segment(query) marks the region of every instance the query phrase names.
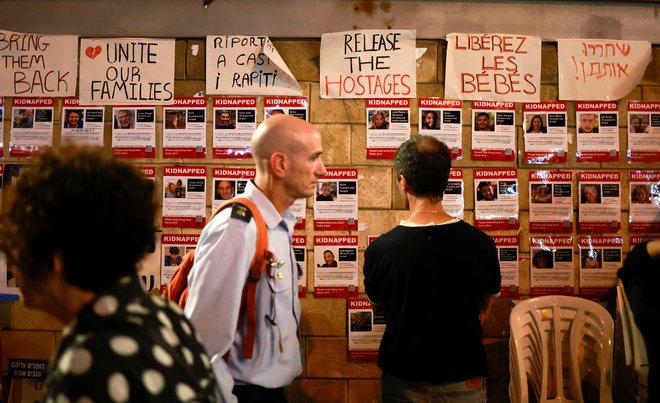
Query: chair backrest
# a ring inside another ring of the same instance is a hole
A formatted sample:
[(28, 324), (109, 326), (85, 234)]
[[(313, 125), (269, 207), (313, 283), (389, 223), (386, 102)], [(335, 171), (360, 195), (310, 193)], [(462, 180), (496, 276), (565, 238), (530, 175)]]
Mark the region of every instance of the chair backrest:
[(623, 284), (620, 280), (617, 285), (617, 313), (621, 319), (622, 327), (624, 351), (625, 353), (626, 365), (633, 365), (637, 371), (642, 367), (648, 366), (647, 352), (643, 338), (635, 322), (625, 291)]
[(586, 382), (595, 386), (599, 392), (601, 403), (612, 402), (611, 389), (613, 339), (614, 324), (610, 314), (596, 302), (580, 298), (567, 296), (544, 296), (521, 301), (512, 311), (510, 317), (510, 370), (511, 380), (509, 391), (512, 402), (529, 402), (528, 380), (532, 386), (538, 402), (584, 402), (581, 382)]

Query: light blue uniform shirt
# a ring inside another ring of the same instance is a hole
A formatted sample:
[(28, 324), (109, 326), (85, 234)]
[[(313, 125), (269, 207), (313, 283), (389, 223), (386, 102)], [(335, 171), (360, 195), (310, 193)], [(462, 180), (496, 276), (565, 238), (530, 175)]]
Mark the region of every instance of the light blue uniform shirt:
[[(271, 388), (286, 386), (303, 370), (298, 330), (300, 315), (300, 305), (297, 292), (297, 266), (291, 244), (295, 219), (289, 210), (281, 217), (270, 201), (250, 180), (242, 195), (255, 203), (263, 216), (268, 229), (269, 241), (268, 249), (275, 255), (275, 260), (284, 262), (283, 266), (270, 270), (273, 277), (262, 275), (256, 289), (257, 323), (253, 359), (243, 360), (244, 321), (241, 330), (237, 328), (241, 296), (255, 248), (256, 232), (255, 220), (251, 219), (249, 223), (237, 218), (230, 218), (231, 208), (225, 209), (206, 225), (202, 232), (197, 246), (194, 265), (188, 278), (190, 294), (184, 312), (196, 328), (209, 355), (225, 401), (236, 401), (231, 393), (234, 384), (251, 384)], [(267, 314), (278, 325), (272, 326), (265, 317)], [(224, 361), (223, 356), (230, 351), (228, 362)], [(279, 347), (281, 339), (282, 353)]]

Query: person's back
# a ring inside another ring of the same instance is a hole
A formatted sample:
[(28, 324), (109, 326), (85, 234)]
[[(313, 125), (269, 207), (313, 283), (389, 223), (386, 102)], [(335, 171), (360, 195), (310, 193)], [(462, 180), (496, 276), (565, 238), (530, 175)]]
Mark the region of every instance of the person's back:
[[(365, 286), (368, 297), (384, 305), (387, 327), (381, 345), (378, 364), (383, 370), (402, 379), (414, 381), (451, 382), (485, 375), (486, 358), (481, 339), (483, 331), (479, 320), (484, 294), (499, 292), (499, 271), (494, 243), (486, 234), (462, 221), (456, 220), (446, 224), (425, 226), (400, 225), (375, 240), (366, 251), (365, 260), (369, 260), (369, 266), (365, 265)], [(372, 283), (380, 284), (379, 288), (372, 288)]]

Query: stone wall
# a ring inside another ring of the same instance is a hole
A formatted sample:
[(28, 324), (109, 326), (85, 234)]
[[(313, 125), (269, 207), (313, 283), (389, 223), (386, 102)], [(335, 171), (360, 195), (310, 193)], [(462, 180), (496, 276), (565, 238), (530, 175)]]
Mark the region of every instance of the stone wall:
[[(359, 232), (360, 269), (368, 235), (377, 235), (387, 231), (407, 216), (403, 199), (397, 190), (391, 160), (366, 160), (365, 100), (321, 100), (319, 93), (319, 67), (320, 39), (307, 40), (274, 40), (274, 44), (310, 99), (310, 121), (318, 127), (323, 136), (324, 162), (330, 167), (357, 167), (359, 171), (359, 220), (366, 228)], [(303, 313), (301, 325), (305, 362), (303, 374), (287, 389), (290, 402), (365, 402), (378, 401), (380, 371), (374, 363), (348, 362), (347, 357), (346, 301), (342, 299), (315, 299), (311, 293), (302, 302)], [(528, 253), (528, 170), (561, 168), (576, 171), (584, 169), (626, 171), (641, 169), (658, 169), (657, 164), (628, 164), (625, 160), (627, 141), (625, 100), (660, 101), (660, 46), (653, 47), (654, 58), (642, 81), (620, 104), (620, 163), (576, 163), (574, 142), (569, 147), (569, 162), (540, 167), (524, 164), (521, 152), (524, 148), (521, 104), (516, 105), (518, 157), (517, 162), (470, 161), (470, 120), (464, 118), (464, 159), (455, 162), (454, 167), (464, 168), (465, 191), (465, 221), (473, 223), (474, 199), (472, 192), (472, 167), (517, 167), (520, 193), (520, 251), (522, 256)], [(26, 309), (21, 303), (0, 303), (0, 317), (3, 323), (1, 372), (6, 373), (9, 358), (48, 359), (59, 340), (61, 325), (42, 313)], [(490, 362), (489, 385), (490, 401), (506, 401), (508, 382), (507, 346), (509, 305), (505, 299), (497, 301), (485, 327), (485, 339)], [(175, 96), (190, 96), (205, 89), (204, 38), (176, 40)], [(446, 45), (444, 41), (420, 40), (416, 46), (428, 49), (417, 65), (418, 97), (443, 96), (444, 66)], [(555, 43), (543, 43), (541, 101), (554, 101), (558, 97), (557, 48)], [(250, 165), (251, 161), (214, 160), (210, 155), (204, 160), (176, 160), (159, 158), (163, 136), (157, 136), (157, 160), (132, 160), (136, 164), (157, 165), (157, 177), (162, 177), (162, 166), (174, 164), (221, 166)], [(625, 239), (624, 251), (628, 251), (628, 200), (622, 197), (622, 233)], [(298, 231), (308, 235), (308, 262), (312, 261), (312, 204), (310, 200), (307, 213), (307, 231)], [(525, 260), (521, 264), (521, 293), (529, 294), (529, 264)], [(569, 101), (568, 122), (570, 131), (575, 133), (575, 104)], [(107, 120), (105, 134), (105, 150), (110, 150), (111, 120)], [(308, 264), (308, 288), (313, 294), (313, 266)], [(416, 103), (413, 99), (411, 110), (411, 122), (418, 121)], [(158, 108), (157, 134), (162, 132), (162, 108)], [(61, 104), (58, 98), (55, 108), (55, 120), (61, 121)], [(9, 122), (4, 123), (4, 145), (9, 144)], [(627, 174), (622, 176), (622, 194), (628, 194)], [(169, 233), (196, 233), (196, 230), (165, 229)], [(470, 102), (464, 102), (463, 116), (470, 116)], [(55, 123), (55, 146), (60, 140), (59, 125)], [(207, 145), (212, 143), (210, 122), (207, 126)], [(7, 99), (5, 116), (11, 116), (11, 101)], [(194, 57), (191, 51), (191, 45), (198, 45), (199, 53)], [(511, 234), (517, 231), (496, 231), (492, 233)], [(210, 212), (211, 200), (208, 194), (207, 206)], [(260, 104), (258, 122), (263, 118)], [(360, 292), (364, 289), (360, 274)], [(447, 331), (451, 331), (452, 323), (447, 323)], [(414, 123), (412, 133), (418, 132)], [(15, 162), (9, 157), (4, 162)]]

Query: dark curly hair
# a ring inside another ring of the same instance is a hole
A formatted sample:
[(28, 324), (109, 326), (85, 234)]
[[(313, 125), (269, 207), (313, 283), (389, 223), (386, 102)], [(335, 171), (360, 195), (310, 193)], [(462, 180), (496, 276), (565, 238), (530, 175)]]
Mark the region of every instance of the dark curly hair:
[(442, 199), (445, 190), (447, 185), (451, 166), (451, 156), (448, 147), (442, 142), (431, 136), (416, 135), (402, 144), (397, 151), (395, 158), (395, 170), (397, 178), (401, 175), (405, 178), (411, 189), (410, 193), (416, 196), (427, 197), (433, 199)]
[(38, 158), (35, 165), (23, 171), (18, 181), (9, 191), (8, 204), (0, 229), (0, 247), (6, 254), (10, 264), (16, 266), (24, 276), (36, 281), (43, 281), (52, 273), (54, 254), (61, 254), (65, 280), (85, 290), (100, 290), (117, 278), (136, 273), (137, 263), (153, 245), (155, 232), (154, 219), (155, 215), (154, 186), (131, 166), (93, 149), (80, 147), (65, 147), (58, 150), (49, 150)]

